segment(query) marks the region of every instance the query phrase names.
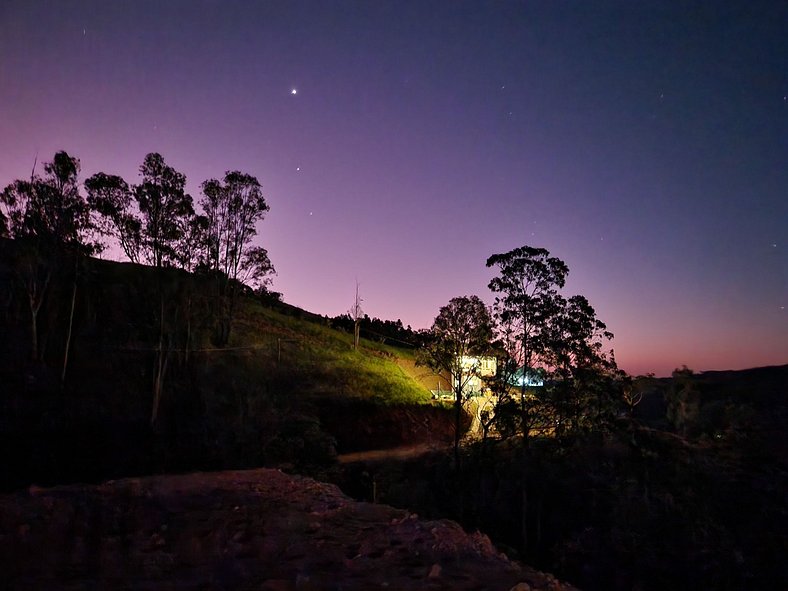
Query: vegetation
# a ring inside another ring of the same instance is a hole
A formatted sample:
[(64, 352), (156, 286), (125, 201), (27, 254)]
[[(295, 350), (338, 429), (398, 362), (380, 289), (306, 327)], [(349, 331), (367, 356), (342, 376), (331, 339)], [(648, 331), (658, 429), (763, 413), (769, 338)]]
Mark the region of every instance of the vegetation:
[[(252, 240), (268, 208), (256, 178), (237, 171), (204, 183), (200, 214), (185, 191), (185, 178), (155, 153), (144, 158), (139, 186), (102, 172), (85, 181), (86, 198), (80, 193), (78, 159), (59, 151), (40, 176), (14, 181), (0, 193), (0, 351), (0, 453), (7, 488), (155, 472), (271, 465), (325, 475), (334, 466), (337, 450), (402, 444), (416, 432), (452, 434), (455, 453), (365, 470), (364, 482), (373, 482), (373, 499), (405, 505), (424, 514), (457, 518), (468, 528), (479, 527), (514, 553), (585, 588), (660, 589), (783, 587), (788, 578), (782, 559), (786, 552), (788, 463), (786, 387), (788, 367), (697, 375), (684, 366), (668, 380), (629, 377), (618, 369), (606, 346), (612, 336), (583, 295), (562, 295), (569, 266), (543, 249), (524, 246), (486, 260), (497, 272), (489, 286), (495, 296), (492, 314), (478, 297), (454, 298), (440, 310), (431, 329), (419, 334), (398, 322), (363, 317), (358, 296), (352, 313), (330, 319), (289, 306), (268, 289), (273, 267), (264, 248)], [(488, 381), (497, 405), (485, 418), (483, 441), (459, 445), (465, 399), (461, 356), (495, 354), (499, 373)], [(453, 410), (429, 404), (429, 380), (416, 361), (455, 377)], [(122, 264), (90, 257), (115, 240), (130, 261)]]
[[(29, 450), (7, 458), (6, 487), (31, 482), (57, 482), (153, 471), (285, 463), (305, 469), (332, 463), (336, 445), (321, 419), (337, 401), (353, 400), (395, 410), (429, 402), (429, 392), (416, 378), (412, 352), (361, 338), (355, 352), (350, 336), (329, 326), (329, 320), (291, 307), (267, 289), (273, 268), (263, 247), (251, 241), (268, 208), (256, 178), (236, 171), (203, 184), (202, 214), (194, 210), (192, 197), (185, 193), (185, 177), (156, 154), (147, 155), (141, 167), (141, 183), (132, 186), (120, 177), (99, 173), (85, 181), (86, 198), (80, 190), (78, 160), (61, 151), (44, 169), (46, 175), (10, 184), (0, 197), (0, 264), (2, 313), (0, 373), (5, 387), (0, 435), (5, 449)], [(116, 241), (131, 263), (112, 263), (86, 257)]]
[[(605, 433), (577, 433), (571, 438), (533, 437), (529, 449), (529, 471), (522, 472), (520, 438), (479, 442), (462, 447), (463, 472), (453, 470), (453, 460), (446, 453), (397, 463), (367, 464), (359, 468), (375, 481), (378, 501), (407, 507), (425, 517), (458, 519), (468, 530), (481, 529), (512, 556), (527, 557), (529, 564), (555, 573), (583, 589), (626, 589), (661, 590), (784, 588), (788, 573), (784, 562), (788, 508), (784, 492), (788, 483), (788, 452), (783, 435), (788, 424), (788, 406), (785, 402), (788, 366), (741, 371), (694, 374), (682, 369), (678, 378), (657, 379), (645, 376), (634, 380), (633, 389), (644, 394), (633, 420), (623, 413)], [(689, 385), (697, 395), (697, 415), (689, 422), (690, 435), (685, 436), (667, 424), (666, 409), (673, 392)], [(528, 543), (526, 548), (522, 534), (523, 513), (527, 513)], [(522, 503), (522, 488), (528, 491), (528, 505)]]
[(429, 338), (422, 352), (422, 362), (437, 372), (444, 372), (452, 377), (452, 388), (454, 395), (455, 423), (454, 456), (456, 465), (459, 469), (460, 463), (459, 447), (461, 435), (462, 413), (463, 406), (468, 397), (467, 386), (472, 379), (479, 376), (480, 361), (468, 363), (468, 357), (482, 355), (490, 351), (493, 332), (493, 325), (487, 306), (476, 296), (465, 296), (452, 299), (446, 306), (442, 307), (429, 332)]

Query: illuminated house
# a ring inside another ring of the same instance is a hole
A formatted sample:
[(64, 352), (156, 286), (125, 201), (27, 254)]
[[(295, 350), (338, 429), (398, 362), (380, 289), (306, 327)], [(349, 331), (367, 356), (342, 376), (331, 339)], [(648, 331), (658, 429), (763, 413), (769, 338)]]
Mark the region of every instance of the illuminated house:
[(497, 369), (497, 361), (495, 357), (487, 356), (463, 356), (460, 361), (461, 369), (461, 376), (453, 376), (453, 385), (456, 389), (459, 383), (464, 385), (463, 390), (466, 395), (480, 395), (488, 388), (485, 382), (485, 378), (491, 378), (495, 376)]

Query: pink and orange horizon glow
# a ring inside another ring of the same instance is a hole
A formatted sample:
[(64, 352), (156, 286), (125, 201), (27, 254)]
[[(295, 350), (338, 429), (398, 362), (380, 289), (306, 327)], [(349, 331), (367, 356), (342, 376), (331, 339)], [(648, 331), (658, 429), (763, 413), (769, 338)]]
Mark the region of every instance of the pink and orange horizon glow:
[(34, 160), (47, 161), (61, 148), (82, 159), (82, 179), (101, 170), (136, 182), (144, 154), (156, 151), (188, 178), (188, 189), (197, 199), (200, 182), (234, 168), (257, 176), (272, 208), (259, 233), (278, 271), (273, 287), (290, 303), (320, 314), (339, 315), (351, 307), (357, 280), (366, 313), (424, 328), (452, 296), (475, 294), (489, 301), (487, 256), (526, 244), (547, 248), (570, 266), (567, 294), (583, 293), (613, 333), (617, 361), (627, 372), (666, 375), (683, 363), (697, 371), (788, 364), (788, 44), (786, 7), (772, 2), (728, 1), (710, 4), (669, 1), (643, 7), (627, 2), (303, 2), (184, 1), (111, 3), (96, 0), (65, 3), (12, 0), (0, 8), (0, 186), (29, 175)]

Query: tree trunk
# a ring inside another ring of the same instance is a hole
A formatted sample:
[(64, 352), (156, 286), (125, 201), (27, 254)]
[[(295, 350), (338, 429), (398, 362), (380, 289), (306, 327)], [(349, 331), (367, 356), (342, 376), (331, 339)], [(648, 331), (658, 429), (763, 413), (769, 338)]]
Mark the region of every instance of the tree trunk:
[(168, 364), (169, 353), (160, 348), (157, 353), (154, 381), (154, 395), (150, 422), (152, 426), (158, 420), (159, 409), (162, 396), (163, 384)]
[(34, 361), (39, 361), (38, 356), (38, 336), (37, 319), (39, 308), (39, 306), (34, 306), (31, 300), (31, 359)]
[(527, 452), (524, 446), (521, 468), (521, 508), (522, 512), (521, 519), (521, 532), (523, 557), (530, 558), (529, 537), (529, 521), (528, 512), (529, 508), (528, 487), (528, 475)]
[(157, 421), (162, 394), (163, 384), (168, 362), (168, 351), (165, 350), (164, 337), (164, 314), (165, 310), (163, 293), (160, 286), (160, 334), (154, 369), (153, 401), (150, 422), (152, 426)]
[[(32, 360), (37, 362), (41, 360), (41, 356), (39, 348), (38, 327), (38, 315), (44, 300), (44, 296), (51, 276), (51, 271), (48, 270), (43, 280), (39, 283), (35, 276), (31, 276), (27, 285), (30, 311), (31, 311), (31, 356)], [(31, 269), (31, 274), (35, 272)]]
[(460, 459), (459, 448), (461, 433), (462, 398), (462, 392), (455, 392), (455, 422), (454, 445), (454, 452), (455, 468), (458, 472), (460, 469)]
[(75, 255), (75, 272), (73, 281), (73, 285), (71, 302), (69, 320), (67, 335), (65, 346), (63, 365), (61, 375), (61, 388), (64, 388), (69, 357), (70, 347), (72, 336), (73, 321), (75, 308), (75, 303), (77, 292), (78, 264), (79, 259), (77, 255)]

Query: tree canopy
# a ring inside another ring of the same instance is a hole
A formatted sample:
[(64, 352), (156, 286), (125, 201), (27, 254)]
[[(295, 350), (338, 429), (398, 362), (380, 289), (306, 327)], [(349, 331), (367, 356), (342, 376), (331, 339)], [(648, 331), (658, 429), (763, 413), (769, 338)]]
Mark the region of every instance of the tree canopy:
[(471, 379), (479, 376), (479, 361), (468, 364), (467, 357), (483, 355), (489, 351), (493, 333), (493, 324), (488, 308), (480, 298), (474, 295), (451, 298), (450, 302), (441, 308), (428, 334), (428, 341), (423, 350), (422, 362), (437, 372), (445, 372), (451, 374), (455, 408), (455, 440), (454, 444), (455, 460), (459, 462), (459, 446), (461, 431), (462, 406), (466, 396), (466, 388)]

